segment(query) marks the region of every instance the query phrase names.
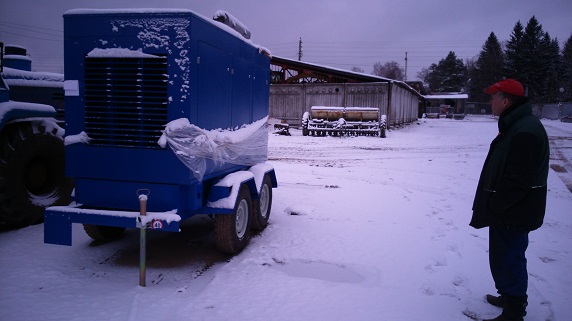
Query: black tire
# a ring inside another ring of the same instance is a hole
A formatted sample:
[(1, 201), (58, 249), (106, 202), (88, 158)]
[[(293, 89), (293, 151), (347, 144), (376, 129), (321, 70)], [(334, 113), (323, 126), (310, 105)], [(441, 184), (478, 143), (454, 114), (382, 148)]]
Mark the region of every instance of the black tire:
[(272, 202), (272, 184), (271, 180), (270, 175), (266, 174), (263, 180), (258, 200), (253, 201), (252, 220), (252, 229), (255, 231), (262, 231), (267, 226), (270, 215)]
[(214, 229), (215, 233), (216, 244), (219, 250), (222, 252), (234, 255), (242, 251), (249, 241), (250, 232), (252, 204), (250, 190), (244, 183), (240, 188), (233, 212), (232, 214), (221, 214), (216, 216)]
[(49, 206), (69, 204), (73, 187), (73, 180), (65, 178), (65, 166), (64, 143), (62, 139), (47, 131), (45, 127), (28, 123), (17, 123), (5, 127), (0, 137), (0, 221), (16, 226), (24, 226), (42, 222), (44, 217), (43, 213), (44, 209)]
[(122, 227), (102, 226), (96, 225), (92, 225), (84, 224), (83, 227), (88, 236), (97, 241), (108, 242), (119, 239), (123, 234), (126, 228)]

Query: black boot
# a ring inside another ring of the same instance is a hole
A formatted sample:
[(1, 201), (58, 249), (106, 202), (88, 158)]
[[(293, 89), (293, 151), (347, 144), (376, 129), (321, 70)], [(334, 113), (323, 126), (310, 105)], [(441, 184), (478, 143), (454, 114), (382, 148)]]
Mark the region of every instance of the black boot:
[(482, 321), (523, 321), (526, 314), (527, 296), (522, 297), (510, 296), (501, 296), (504, 300), (504, 305), (502, 314), (493, 319), (485, 320)]
[(490, 304), (494, 306), (502, 308), (504, 307), (504, 303), (505, 301), (503, 296), (502, 295), (496, 296), (488, 294), (486, 296), (486, 301)]

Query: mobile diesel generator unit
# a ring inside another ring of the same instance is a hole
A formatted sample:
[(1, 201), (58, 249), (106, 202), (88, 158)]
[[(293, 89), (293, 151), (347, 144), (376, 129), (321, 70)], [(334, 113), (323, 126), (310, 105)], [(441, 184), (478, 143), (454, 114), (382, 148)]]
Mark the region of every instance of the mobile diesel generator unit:
[(167, 9), (86, 10), (78, 9), (67, 12), (64, 16), (66, 155), (66, 175), (75, 179), (74, 202), (68, 206), (49, 207), (45, 212), (45, 243), (71, 245), (73, 223), (82, 223), (87, 234), (97, 240), (107, 241), (119, 237), (126, 228), (154, 229), (179, 232), (179, 222), (197, 214), (213, 214), (215, 219), (214, 226), (217, 246), (224, 252), (236, 253), (242, 250), (248, 241), (251, 229), (262, 230), (267, 224), (272, 202), (272, 188), (277, 186), (273, 167), (266, 163), (268, 140), (267, 123), (269, 100), (269, 55), (267, 50), (251, 43), (248, 30), (228, 13), (219, 10), (211, 20), (188, 10)]

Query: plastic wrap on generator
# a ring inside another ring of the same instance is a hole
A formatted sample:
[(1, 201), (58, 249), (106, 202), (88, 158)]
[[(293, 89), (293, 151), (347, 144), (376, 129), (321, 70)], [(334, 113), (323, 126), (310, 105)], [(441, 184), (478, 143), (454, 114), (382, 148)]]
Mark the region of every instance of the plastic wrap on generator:
[(250, 124), (245, 125), (235, 130), (206, 130), (192, 124), (185, 118), (178, 119), (168, 123), (158, 143), (164, 148), (168, 145), (184, 165), (192, 171), (195, 178), (201, 182), (207, 170), (207, 159), (211, 160), (218, 166), (228, 163), (232, 164), (250, 166), (268, 161), (268, 144), (267, 117)]

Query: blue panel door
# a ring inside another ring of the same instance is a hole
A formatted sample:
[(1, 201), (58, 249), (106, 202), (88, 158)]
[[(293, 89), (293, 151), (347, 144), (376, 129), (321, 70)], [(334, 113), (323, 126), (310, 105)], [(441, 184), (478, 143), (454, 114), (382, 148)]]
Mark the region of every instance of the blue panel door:
[(231, 55), (224, 51), (203, 42), (199, 42), (198, 76), (197, 109), (197, 125), (202, 128), (211, 129), (221, 128), (224, 129), (231, 127), (231, 74), (232, 70), (231, 61)]
[(252, 115), (252, 80), (254, 76), (252, 63), (245, 59), (238, 58), (234, 60), (232, 94), (232, 114), (231, 114), (233, 126), (239, 126), (253, 122)]

